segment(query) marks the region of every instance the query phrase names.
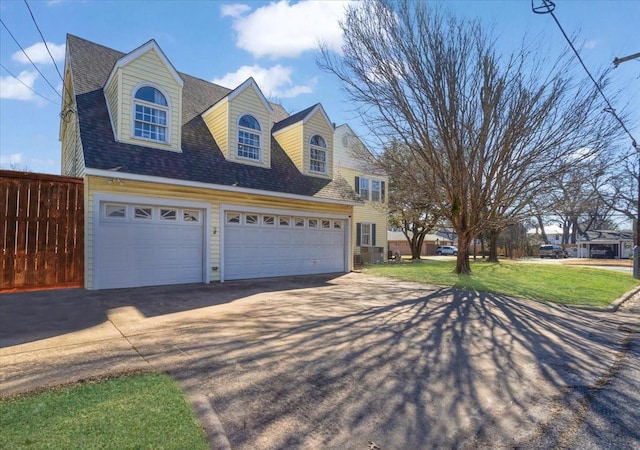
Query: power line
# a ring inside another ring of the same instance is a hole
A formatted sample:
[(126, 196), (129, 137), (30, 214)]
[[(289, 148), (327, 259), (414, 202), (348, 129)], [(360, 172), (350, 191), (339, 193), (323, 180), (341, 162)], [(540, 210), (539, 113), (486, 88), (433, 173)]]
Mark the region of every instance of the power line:
[(616, 113), (615, 110), (605, 95), (599, 84), (592, 75), (583, 61), (580, 55), (553, 12), (555, 8), (555, 3), (550, 0), (541, 0), (542, 4), (536, 7), (533, 5), (534, 0), (531, 0), (532, 7), (532, 11), (537, 14), (550, 14), (557, 25), (585, 71), (606, 103), (607, 107), (604, 111), (611, 113), (619, 123), (623, 129), (629, 136), (631, 138), (633, 147), (637, 149), (636, 141), (621, 119)]
[(11, 32), (2, 19), (0, 19), (0, 22), (26, 57), (39, 74), (42, 76), (45, 81), (54, 91), (61, 99), (62, 96), (57, 90), (49, 81), (31, 59), (23, 48)]
[(32, 11), (27, 1), (28, 0), (23, 0), (29, 12), (33, 22), (44, 44), (47, 51), (61, 80), (64, 82), (62, 75), (53, 56), (43, 35), (36, 21)]
[(4, 69), (11, 76), (35, 94), (48, 101), (54, 104), (58, 103), (46, 97), (33, 89), (16, 76), (8, 69), (3, 65), (0, 62), (0, 68)]

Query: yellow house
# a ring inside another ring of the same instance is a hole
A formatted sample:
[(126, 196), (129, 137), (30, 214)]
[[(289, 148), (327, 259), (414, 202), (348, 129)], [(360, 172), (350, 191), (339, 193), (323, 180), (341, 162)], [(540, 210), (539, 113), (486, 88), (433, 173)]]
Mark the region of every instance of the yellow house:
[(388, 250), (387, 232), (388, 220), (388, 211), (386, 201), (388, 178), (384, 173), (377, 173), (367, 166), (366, 159), (362, 157), (363, 152), (370, 152), (347, 123), (335, 128), (334, 141), (334, 171), (345, 179), (364, 202), (354, 207), (353, 218), (354, 225), (351, 238), (353, 255), (356, 263), (377, 263), (387, 260)]
[(267, 101), (253, 78), (231, 90), (177, 71), (153, 39), (127, 54), (69, 35), (67, 39), (60, 135), (62, 146), (62, 174), (85, 178), (85, 285), (89, 289), (219, 281), (267, 277), (346, 272), (352, 270), (356, 227), (354, 207), (362, 203), (349, 181), (334, 169), (334, 128), (320, 103), (290, 116), (281, 106)]

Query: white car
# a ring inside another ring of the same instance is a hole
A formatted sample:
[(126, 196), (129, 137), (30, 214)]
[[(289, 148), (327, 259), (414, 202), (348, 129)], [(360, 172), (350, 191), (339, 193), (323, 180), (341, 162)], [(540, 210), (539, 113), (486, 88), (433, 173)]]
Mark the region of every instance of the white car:
[(457, 256), (458, 252), (458, 251), (457, 247), (453, 246), (440, 246), (436, 247), (436, 254), (439, 255), (452, 255)]

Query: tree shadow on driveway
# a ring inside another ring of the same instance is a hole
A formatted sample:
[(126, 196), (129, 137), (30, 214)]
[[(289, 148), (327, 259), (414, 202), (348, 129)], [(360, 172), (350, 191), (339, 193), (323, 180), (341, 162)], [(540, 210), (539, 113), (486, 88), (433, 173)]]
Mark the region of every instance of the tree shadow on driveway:
[[(220, 418), (233, 448), (357, 448), (373, 442), (381, 448), (457, 448), (514, 446), (533, 439), (552, 420), (571, 407), (610, 370), (623, 337), (615, 316), (447, 288), (435, 290), (385, 279), (359, 297), (353, 295), (353, 286), (337, 284), (313, 292), (295, 291), (281, 295), (277, 301), (255, 302), (250, 310), (227, 314), (217, 323), (190, 329), (188, 336), (174, 336), (173, 344), (186, 354), (185, 361), (166, 365), (190, 392), (206, 395)], [(136, 344), (143, 349), (152, 343), (142, 341)]]

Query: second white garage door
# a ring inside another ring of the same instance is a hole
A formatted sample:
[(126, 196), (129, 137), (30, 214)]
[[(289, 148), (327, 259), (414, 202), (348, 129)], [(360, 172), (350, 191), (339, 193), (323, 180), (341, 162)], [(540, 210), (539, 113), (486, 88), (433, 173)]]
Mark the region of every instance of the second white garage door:
[(225, 215), (224, 244), (224, 279), (228, 280), (340, 272), (346, 272), (346, 220), (337, 218), (297, 217), (293, 215), (264, 214), (227, 211)]

